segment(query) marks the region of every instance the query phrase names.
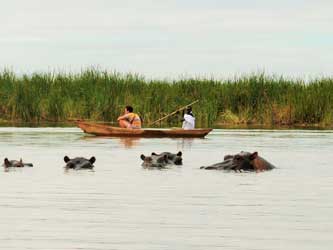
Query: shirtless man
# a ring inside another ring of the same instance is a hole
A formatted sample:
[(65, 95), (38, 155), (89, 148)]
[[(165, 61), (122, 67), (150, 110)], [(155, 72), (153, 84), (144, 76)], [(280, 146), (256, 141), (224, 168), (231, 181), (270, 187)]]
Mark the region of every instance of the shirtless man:
[(133, 107), (129, 106), (126, 106), (125, 109), (124, 115), (118, 117), (119, 126), (122, 128), (128, 128), (137, 129), (141, 129), (141, 120), (138, 114), (134, 113), (133, 112)]

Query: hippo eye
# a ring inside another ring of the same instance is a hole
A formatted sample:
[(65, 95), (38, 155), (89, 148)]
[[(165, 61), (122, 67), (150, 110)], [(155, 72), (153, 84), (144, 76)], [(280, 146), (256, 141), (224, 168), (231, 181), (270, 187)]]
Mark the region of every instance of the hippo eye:
[(234, 157), (236, 158), (235, 159), (239, 161), (240, 159), (241, 161), (242, 157), (238, 155)]

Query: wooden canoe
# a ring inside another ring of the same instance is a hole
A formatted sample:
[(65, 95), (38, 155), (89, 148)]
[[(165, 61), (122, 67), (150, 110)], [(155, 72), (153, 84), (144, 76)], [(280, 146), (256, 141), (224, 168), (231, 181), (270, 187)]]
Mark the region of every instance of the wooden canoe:
[(202, 138), (204, 137), (213, 130), (211, 128), (203, 129), (183, 130), (185, 129), (129, 129), (125, 128), (113, 127), (108, 125), (93, 123), (94, 122), (77, 121), (77, 126), (82, 129), (86, 133), (101, 136), (127, 137), (164, 137), (195, 138)]

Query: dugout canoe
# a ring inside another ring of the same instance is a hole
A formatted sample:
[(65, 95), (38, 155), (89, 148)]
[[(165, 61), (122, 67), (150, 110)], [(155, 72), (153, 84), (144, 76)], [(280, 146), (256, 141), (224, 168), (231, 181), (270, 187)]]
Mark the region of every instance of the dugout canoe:
[(182, 129), (131, 129), (115, 127), (107, 125), (95, 123), (91, 122), (77, 121), (77, 126), (82, 129), (85, 133), (92, 134), (97, 136), (126, 137), (171, 137), (176, 138), (174, 137), (185, 138), (202, 138), (204, 137), (213, 130), (211, 128), (186, 130)]

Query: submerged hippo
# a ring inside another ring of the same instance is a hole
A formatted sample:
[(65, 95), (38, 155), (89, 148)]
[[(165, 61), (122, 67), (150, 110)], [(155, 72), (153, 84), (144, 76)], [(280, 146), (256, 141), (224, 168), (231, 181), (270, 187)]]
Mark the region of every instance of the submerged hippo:
[(143, 160), (142, 167), (147, 168), (165, 168), (169, 163), (167, 155), (160, 156), (158, 155), (145, 156), (146, 155), (141, 154), (140, 158)]
[(23, 167), (27, 166), (28, 167), (33, 167), (33, 164), (31, 163), (24, 163), (21, 158), (20, 161), (14, 160), (8, 160), (8, 158), (5, 158), (4, 161), (3, 165), (5, 168), (14, 167)]
[(65, 168), (68, 169), (93, 169), (94, 167), (93, 163), (97, 160), (96, 159), (94, 156), (89, 159), (84, 158), (82, 157), (78, 157), (70, 159), (67, 155), (66, 157), (65, 155), (64, 160), (66, 164)]
[(248, 152), (241, 151), (240, 153), (233, 155), (226, 155), (223, 162), (217, 163), (210, 166), (204, 166), (200, 168), (209, 170), (213, 169), (222, 170), (233, 170), (237, 172), (238, 171), (256, 171), (256, 172), (274, 169), (276, 167), (274, 166), (263, 158), (259, 156), (257, 152), (252, 153)]
[(140, 156), (143, 161), (142, 166), (145, 168), (164, 168), (168, 166), (166, 165), (182, 165), (182, 152), (180, 151), (176, 154), (174, 154), (169, 152), (165, 152), (158, 154), (154, 152), (149, 156), (142, 155)]
[(154, 151), (152, 154), (152, 155), (159, 156), (165, 156), (166, 154), (168, 161), (168, 163), (171, 164), (178, 165), (182, 165), (182, 152), (180, 151), (176, 154), (174, 154), (169, 152), (165, 152), (158, 154), (157, 155)]

